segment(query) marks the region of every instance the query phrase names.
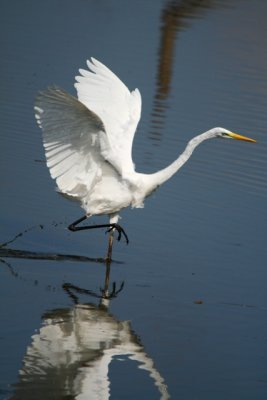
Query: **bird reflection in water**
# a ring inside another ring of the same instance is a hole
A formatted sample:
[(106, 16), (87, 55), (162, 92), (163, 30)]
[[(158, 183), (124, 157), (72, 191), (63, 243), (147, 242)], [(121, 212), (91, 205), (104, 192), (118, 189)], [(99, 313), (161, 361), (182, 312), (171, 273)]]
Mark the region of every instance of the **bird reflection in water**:
[[(32, 341), (26, 352), (23, 361), (23, 366), (19, 372), (19, 381), (16, 385), (12, 399), (28, 400), (35, 399), (99, 399), (103, 400), (111, 398), (109, 370), (112, 361), (120, 359), (130, 361), (135, 361), (134, 365), (143, 371), (149, 374), (158, 391), (160, 400), (170, 399), (167, 388), (162, 377), (155, 367), (153, 361), (145, 352), (139, 338), (133, 331), (129, 321), (120, 321), (108, 311), (110, 299), (117, 296), (123, 290), (123, 283), (118, 286), (113, 283), (109, 292), (110, 270), (111, 265), (107, 264), (104, 288), (100, 289), (99, 294), (89, 290), (80, 288), (71, 284), (64, 284), (63, 288), (74, 303), (73, 308), (55, 309), (44, 314), (42, 326), (38, 332), (32, 336)], [(99, 299), (98, 304), (82, 304), (78, 302), (81, 295), (89, 295)], [(122, 390), (130, 390), (134, 388), (122, 387)]]

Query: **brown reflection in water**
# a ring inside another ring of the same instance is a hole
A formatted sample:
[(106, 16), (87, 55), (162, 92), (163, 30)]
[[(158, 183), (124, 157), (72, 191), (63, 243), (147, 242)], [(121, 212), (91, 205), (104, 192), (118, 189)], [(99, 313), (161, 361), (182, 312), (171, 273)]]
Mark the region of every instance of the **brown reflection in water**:
[(161, 15), (161, 34), (159, 50), (159, 58), (157, 72), (157, 81), (156, 92), (154, 97), (154, 101), (152, 115), (152, 126), (151, 138), (156, 141), (160, 139), (164, 122), (166, 103), (165, 102), (169, 95), (171, 84), (175, 51), (175, 44), (178, 30), (179, 31), (189, 27), (189, 19), (192, 19), (198, 16), (204, 10), (210, 8), (214, 5), (214, 1), (210, 0), (185, 0), (183, 1), (173, 0), (168, 2), (163, 9)]

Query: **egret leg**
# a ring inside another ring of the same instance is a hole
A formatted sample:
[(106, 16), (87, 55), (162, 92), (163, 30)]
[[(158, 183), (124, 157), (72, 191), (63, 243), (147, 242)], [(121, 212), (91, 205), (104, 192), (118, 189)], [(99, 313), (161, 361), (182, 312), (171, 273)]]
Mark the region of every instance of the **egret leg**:
[(106, 263), (110, 263), (112, 258), (112, 250), (114, 234), (114, 228), (110, 231), (109, 235), (108, 248), (106, 261), (108, 262)]
[[(89, 217), (85, 215), (72, 223), (68, 227), (69, 230), (73, 231), (77, 231), (91, 229), (104, 228), (108, 228), (107, 232), (111, 232), (114, 233), (111, 231), (117, 230), (118, 234), (118, 241), (120, 241), (122, 235), (124, 236), (127, 244), (129, 243), (128, 237), (126, 233), (122, 227), (119, 224), (115, 223), (96, 225), (77, 226), (78, 224), (82, 222), (88, 218)], [(112, 248), (112, 243), (111, 246)]]

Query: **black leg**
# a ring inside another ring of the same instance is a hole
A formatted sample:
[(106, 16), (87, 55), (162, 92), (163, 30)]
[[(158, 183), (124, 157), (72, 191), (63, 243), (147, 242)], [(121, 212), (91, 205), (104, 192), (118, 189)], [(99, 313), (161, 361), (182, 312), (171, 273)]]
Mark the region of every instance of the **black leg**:
[(109, 232), (114, 229), (118, 231), (118, 241), (120, 241), (122, 233), (125, 238), (127, 245), (129, 242), (128, 237), (126, 233), (122, 227), (119, 224), (115, 223), (108, 224), (94, 225), (88, 225), (79, 227), (77, 225), (88, 218), (86, 215), (85, 215), (68, 226), (68, 229), (72, 231), (77, 231), (90, 229), (105, 228), (110, 228), (106, 231)]

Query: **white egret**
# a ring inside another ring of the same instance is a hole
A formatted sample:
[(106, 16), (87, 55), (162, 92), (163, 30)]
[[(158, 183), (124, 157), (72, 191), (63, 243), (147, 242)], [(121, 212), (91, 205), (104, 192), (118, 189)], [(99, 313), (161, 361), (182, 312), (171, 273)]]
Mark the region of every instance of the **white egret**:
[[(214, 128), (191, 139), (182, 154), (172, 163), (167, 167), (155, 173), (147, 174), (136, 172), (132, 157), (132, 144), (135, 132), (141, 113), (141, 96), (138, 88), (131, 92), (118, 77), (100, 62), (93, 58), (87, 62), (88, 70), (79, 69), (80, 75), (76, 77), (77, 99), (58, 87), (50, 87), (38, 95), (35, 105), (35, 116), (43, 132), (43, 141), (47, 163), (51, 175), (56, 181), (58, 191), (67, 197), (79, 201), (85, 212), (84, 216), (69, 225), (69, 230), (74, 231), (106, 227), (110, 233), (107, 259), (111, 260), (114, 229), (118, 231), (118, 241), (123, 234), (128, 244), (128, 237), (124, 230), (118, 223), (120, 209), (130, 206), (134, 208), (143, 207), (144, 199), (156, 189), (175, 174), (187, 161), (196, 147), (205, 140), (213, 138), (229, 138), (255, 142), (255, 140), (239, 135), (223, 128)], [(109, 215), (109, 224), (78, 226), (81, 222), (94, 215)]]

